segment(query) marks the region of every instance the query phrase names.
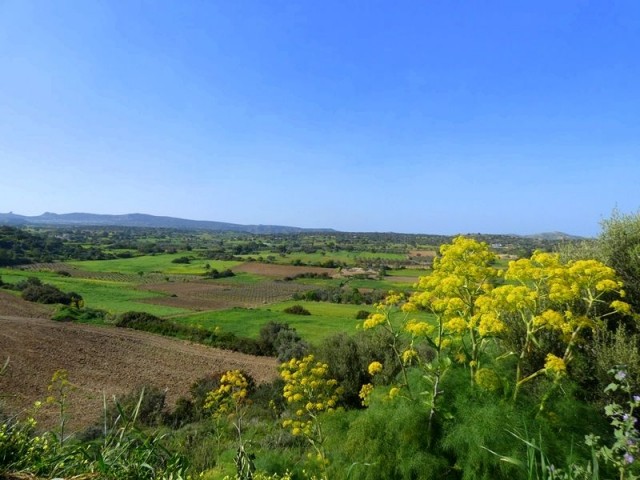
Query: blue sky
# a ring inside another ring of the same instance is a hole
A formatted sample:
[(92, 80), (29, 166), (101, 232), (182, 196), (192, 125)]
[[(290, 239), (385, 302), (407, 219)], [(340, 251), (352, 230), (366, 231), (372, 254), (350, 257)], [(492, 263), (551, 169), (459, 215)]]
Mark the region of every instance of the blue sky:
[(557, 230), (593, 236), (615, 207), (627, 214), (640, 208), (640, 2), (633, 1), (322, 1), (56, 1), (0, 0), (0, 211), (32, 215), (44, 212), (143, 213), (239, 223), (329, 227), (347, 231), (384, 231), (434, 233), (531, 233)]

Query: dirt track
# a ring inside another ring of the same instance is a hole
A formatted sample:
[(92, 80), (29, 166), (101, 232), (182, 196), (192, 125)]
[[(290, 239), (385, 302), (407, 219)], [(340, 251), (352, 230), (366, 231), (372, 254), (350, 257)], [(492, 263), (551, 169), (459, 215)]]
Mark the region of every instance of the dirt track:
[[(269, 381), (277, 375), (275, 359), (245, 355), (131, 330), (56, 322), (46, 319), (0, 316), (0, 365), (9, 356), (10, 366), (0, 380), (0, 394), (7, 410), (15, 412), (28, 408), (37, 400), (43, 400), (48, 396), (47, 387), (56, 369), (67, 369), (70, 381), (77, 387), (69, 399), (69, 426), (71, 431), (80, 429), (99, 418), (102, 408), (102, 392), (109, 397), (125, 394), (144, 384), (156, 386), (167, 390), (167, 403), (172, 404), (181, 396), (186, 396), (192, 383), (207, 374), (232, 369), (243, 369), (253, 376), (257, 382)], [(42, 426), (52, 426), (56, 417), (52, 407), (47, 407), (41, 412)]]

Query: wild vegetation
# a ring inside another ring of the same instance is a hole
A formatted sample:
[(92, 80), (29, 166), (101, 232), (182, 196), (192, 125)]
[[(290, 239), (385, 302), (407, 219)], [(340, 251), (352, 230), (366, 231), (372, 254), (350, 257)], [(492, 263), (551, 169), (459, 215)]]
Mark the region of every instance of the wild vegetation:
[[(279, 358), (280, 380), (257, 386), (246, 371), (213, 372), (193, 385), (189, 396), (168, 407), (161, 390), (149, 385), (114, 403), (105, 401), (104, 411), (83, 433), (66, 430), (66, 393), (75, 380), (61, 371), (52, 378), (49, 403), (58, 409), (59, 427), (51, 432), (38, 430), (35, 413), (5, 416), (0, 434), (0, 474), (102, 478), (193, 478), (372, 479), (640, 479), (638, 412), (640, 405), (640, 360), (638, 338), (640, 215), (612, 215), (598, 239), (571, 244), (472, 236), (450, 238), (385, 234), (329, 234), (255, 235), (124, 229), (84, 229), (78, 233), (66, 232), (66, 241), (94, 242), (108, 259), (1, 270), (4, 287), (54, 285), (63, 292), (77, 291), (82, 300), (59, 308), (56, 319), (113, 324)], [(219, 293), (232, 291), (239, 285), (293, 285), (298, 289), (276, 303), (196, 311)], [(128, 292), (120, 302), (99, 301), (104, 290)], [(220, 278), (203, 278), (212, 271), (234, 273)], [(333, 265), (331, 272), (305, 269)], [(30, 234), (48, 236), (49, 230)]]

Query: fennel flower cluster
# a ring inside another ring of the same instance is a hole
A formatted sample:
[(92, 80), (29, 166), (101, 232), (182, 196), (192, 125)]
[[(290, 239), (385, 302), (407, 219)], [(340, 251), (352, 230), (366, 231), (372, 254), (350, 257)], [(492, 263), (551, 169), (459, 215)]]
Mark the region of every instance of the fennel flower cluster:
[(284, 420), (283, 427), (290, 428), (294, 435), (304, 435), (308, 437), (313, 437), (317, 415), (323, 412), (334, 412), (344, 389), (338, 386), (337, 380), (328, 378), (328, 364), (316, 361), (313, 355), (309, 355), (301, 359), (293, 359), (280, 365), (280, 376), (285, 381), (283, 395), (295, 417)]
[(249, 403), (248, 394), (249, 382), (239, 369), (224, 373), (220, 380), (220, 385), (217, 389), (210, 392), (206, 398), (204, 408), (213, 412), (213, 416), (233, 415), (237, 413), (237, 409), (241, 406)]

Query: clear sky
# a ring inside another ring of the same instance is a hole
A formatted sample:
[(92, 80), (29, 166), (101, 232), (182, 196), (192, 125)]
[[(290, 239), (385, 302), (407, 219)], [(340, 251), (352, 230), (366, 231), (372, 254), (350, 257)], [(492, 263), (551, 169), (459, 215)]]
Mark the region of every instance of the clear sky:
[(581, 235), (595, 235), (614, 208), (629, 214), (640, 208), (640, 2), (636, 0), (466, 1), (281, 0), (168, 1), (56, 1), (0, 0), (0, 211), (34, 216), (43, 212), (142, 213), (238, 223), (326, 227), (349, 231), (385, 231), (431, 233), (532, 233), (558, 230)]

